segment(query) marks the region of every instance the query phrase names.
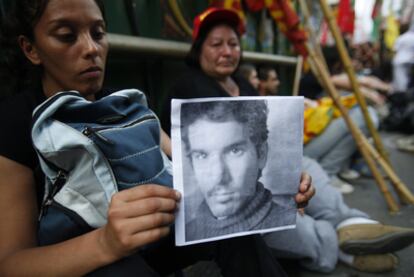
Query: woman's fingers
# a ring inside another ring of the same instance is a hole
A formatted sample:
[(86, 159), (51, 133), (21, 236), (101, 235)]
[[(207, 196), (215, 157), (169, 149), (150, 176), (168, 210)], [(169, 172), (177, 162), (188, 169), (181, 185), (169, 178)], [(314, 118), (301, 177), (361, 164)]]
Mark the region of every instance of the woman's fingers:
[(128, 202), (117, 203), (111, 204), (111, 207), (108, 212), (108, 218), (128, 218), (142, 216), (155, 213), (162, 212), (168, 212), (172, 213), (176, 210), (177, 206), (177, 201), (171, 198), (151, 197)]
[(177, 191), (173, 189), (169, 188), (165, 186), (153, 184), (149, 184), (147, 185), (140, 185), (117, 193), (113, 196), (112, 201), (121, 202), (129, 202), (134, 201), (145, 198), (158, 197), (174, 199), (175, 201), (179, 201), (182, 195)]

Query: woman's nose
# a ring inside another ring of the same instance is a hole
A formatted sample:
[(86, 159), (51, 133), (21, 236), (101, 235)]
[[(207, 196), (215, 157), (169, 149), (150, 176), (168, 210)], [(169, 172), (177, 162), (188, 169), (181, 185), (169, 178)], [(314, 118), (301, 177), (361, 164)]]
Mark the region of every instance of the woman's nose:
[(224, 44), (222, 48), (222, 53), (226, 55), (232, 54), (231, 53), (231, 47), (229, 45), (225, 44)]
[(97, 56), (98, 52), (98, 46), (96, 42), (89, 34), (85, 34), (83, 37), (82, 43), (84, 48), (84, 52), (86, 57), (93, 57)]

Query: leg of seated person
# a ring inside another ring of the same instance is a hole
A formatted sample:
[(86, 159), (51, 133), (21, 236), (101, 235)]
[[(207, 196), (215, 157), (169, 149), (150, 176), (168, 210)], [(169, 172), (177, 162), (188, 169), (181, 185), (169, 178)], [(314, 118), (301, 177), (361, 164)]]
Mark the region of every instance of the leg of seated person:
[[(321, 134), (310, 141), (304, 148), (304, 155), (317, 160), (322, 166), (329, 176), (334, 176), (349, 163), (350, 158), (356, 150), (356, 144), (344, 120), (340, 117), (332, 121), (326, 129)], [(349, 115), (355, 124), (366, 134), (367, 130), (362, 113), (359, 107), (355, 107), (349, 111)], [(369, 112), (375, 126), (378, 126), (378, 118), (375, 112), (372, 108), (369, 108)]]
[(335, 227), (344, 220), (357, 217), (368, 218), (369, 216), (365, 213), (359, 210), (350, 208), (344, 201), (342, 194), (336, 189), (329, 185), (330, 178), (318, 162), (307, 157), (303, 157), (302, 169), (312, 176), (312, 182), (317, 192), (311, 200), (305, 210), (306, 213), (316, 220), (323, 220), (328, 221), (331, 225)]
[(277, 258), (286, 258), (299, 259), (299, 263), (306, 268), (321, 272), (330, 272), (335, 268), (338, 257), (338, 244), (336, 230), (329, 222), (322, 220), (316, 220), (307, 214), (297, 216), (296, 229), (288, 230), (277, 232), (267, 233), (263, 235), (266, 242), (274, 251)]
[(174, 236), (172, 233), (170, 236), (145, 250), (145, 258), (149, 265), (157, 271), (161, 275), (165, 275), (182, 269), (199, 261), (208, 261), (214, 260), (220, 269), (224, 277), (249, 276), (261, 276), (265, 277), (269, 276), (286, 276), (283, 270), (280, 266), (261, 236), (258, 235), (239, 237), (211, 242), (180, 247), (174, 247)]

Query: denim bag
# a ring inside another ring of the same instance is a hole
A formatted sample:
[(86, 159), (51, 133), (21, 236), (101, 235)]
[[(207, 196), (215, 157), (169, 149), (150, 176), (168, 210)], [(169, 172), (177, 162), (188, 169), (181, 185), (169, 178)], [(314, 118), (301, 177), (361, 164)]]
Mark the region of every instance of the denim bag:
[(40, 245), (47, 245), (66, 240), (102, 226), (107, 222), (107, 212), (112, 195), (118, 191), (142, 184), (154, 183), (172, 187), (171, 164), (160, 148), (160, 126), (158, 118), (147, 106), (145, 95), (138, 90), (130, 89), (115, 92), (94, 102), (88, 101), (75, 91), (61, 92), (51, 97), (36, 108), (33, 114), (32, 140), (40, 161), (40, 165), (46, 177), (44, 198), (39, 219), (38, 241)]

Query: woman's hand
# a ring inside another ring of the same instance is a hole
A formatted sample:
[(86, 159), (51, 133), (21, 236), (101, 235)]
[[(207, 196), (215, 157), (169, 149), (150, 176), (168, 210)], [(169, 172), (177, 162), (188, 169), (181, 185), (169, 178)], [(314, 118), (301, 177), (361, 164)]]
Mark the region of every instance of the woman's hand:
[(181, 197), (179, 192), (164, 186), (150, 184), (152, 185), (142, 185), (116, 193), (112, 198), (108, 213), (108, 223), (100, 229), (101, 233), (99, 237), (100, 244), (110, 260), (115, 260), (133, 253), (140, 247), (152, 242), (156, 241), (165, 236), (169, 233), (170, 229), (169, 225), (173, 223), (175, 218), (174, 214), (177, 208), (177, 203)]
[(299, 213), (303, 214), (304, 213), (304, 209), (308, 204), (309, 200), (312, 198), (315, 193), (315, 188), (312, 184), (312, 179), (310, 175), (305, 172), (302, 172), (301, 177), (301, 179), (298, 192), (295, 197), (295, 200), (297, 204), (298, 210), (299, 208)]

